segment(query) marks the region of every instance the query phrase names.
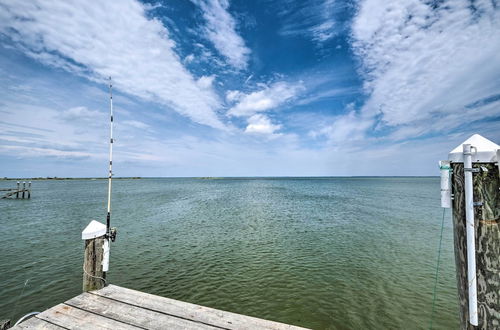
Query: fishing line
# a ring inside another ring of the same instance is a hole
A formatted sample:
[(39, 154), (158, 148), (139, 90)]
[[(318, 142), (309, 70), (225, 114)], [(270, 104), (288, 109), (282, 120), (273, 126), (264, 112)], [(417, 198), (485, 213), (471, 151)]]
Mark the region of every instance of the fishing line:
[(17, 296), (15, 307), (14, 305), (14, 310), (12, 314), (12, 319), (14, 318), (16, 311), (17, 313), (17, 308), (19, 301), (19, 300), (23, 294), (26, 287), (30, 279), (27, 279), (25, 282), (22, 290), (18, 297)]
[(440, 261), (441, 251), (443, 232), (444, 226), (445, 212), (446, 208), (443, 208), (443, 214), (442, 219), (440, 236), (438, 252), (437, 263), (435, 278), (434, 290), (433, 291), (432, 310), (431, 314), (430, 325), (431, 326), (428, 328), (432, 330), (434, 313), (435, 311), (436, 293), (437, 291), (438, 277)]

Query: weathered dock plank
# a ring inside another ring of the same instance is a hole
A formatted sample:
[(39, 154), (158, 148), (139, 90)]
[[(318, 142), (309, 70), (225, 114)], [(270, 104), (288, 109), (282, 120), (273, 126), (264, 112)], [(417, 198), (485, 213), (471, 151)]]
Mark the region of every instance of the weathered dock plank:
[(62, 329), (249, 329), (298, 330), (304, 328), (242, 315), (157, 296), (113, 285), (109, 285), (103, 289), (83, 293), (63, 303), (51, 308), (20, 324), (12, 329), (47, 329), (51, 330)]
[(151, 329), (221, 329), (216, 327), (179, 318), (173, 317), (169, 315), (128, 304), (123, 302), (114, 300), (106, 297), (89, 293), (84, 293), (64, 303), (65, 304), (112, 319), (142, 328)]
[(121, 322), (80, 309), (64, 304), (59, 304), (37, 315), (36, 318), (38, 318), (67, 329), (119, 329), (134, 330), (141, 329), (141, 327), (137, 327), (126, 323)]
[(34, 329), (41, 330), (61, 330), (66, 328), (64, 328), (59, 326), (48, 322), (44, 320), (40, 319), (36, 317), (33, 317), (29, 319), (25, 321), (24, 321), (17, 326), (16, 325), (16, 329), (30, 330)]
[(219, 310), (211, 308), (145, 293), (112, 285), (110, 285), (102, 289), (92, 293), (104, 296), (116, 300), (174, 316), (208, 324), (218, 327), (228, 329), (256, 329), (254, 328), (279, 330), (286, 329), (304, 329), (281, 323), (238, 314)]

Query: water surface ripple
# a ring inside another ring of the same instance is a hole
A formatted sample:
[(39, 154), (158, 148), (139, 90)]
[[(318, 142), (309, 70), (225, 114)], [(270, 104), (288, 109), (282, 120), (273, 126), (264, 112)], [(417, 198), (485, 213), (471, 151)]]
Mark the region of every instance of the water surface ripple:
[[(118, 227), (118, 240), (112, 245), (109, 281), (115, 284), (159, 295), (225, 310), (317, 329), (427, 329), (429, 324), (433, 284), (442, 211), (439, 205), (439, 178), (250, 178), (202, 179), (180, 178), (169, 179), (115, 180), (114, 185), (112, 225)], [(80, 293), (83, 250), (81, 231), (91, 219), (105, 220), (106, 180), (72, 180), (68, 181), (34, 181), (32, 200), (0, 200), (1, 255), (0, 264), (0, 318), (17, 319), (29, 311), (43, 310)], [(438, 288), (435, 329), (458, 328), (458, 316), (451, 221), (448, 214), (444, 231), (442, 263)], [(14, 187), (15, 181), (0, 181), (0, 187)]]

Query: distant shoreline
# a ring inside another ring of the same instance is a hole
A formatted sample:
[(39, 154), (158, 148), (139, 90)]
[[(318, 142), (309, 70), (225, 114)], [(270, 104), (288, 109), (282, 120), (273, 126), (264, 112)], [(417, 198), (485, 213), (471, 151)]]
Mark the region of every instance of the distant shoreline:
[[(312, 179), (355, 178), (435, 178), (440, 176), (415, 176), (410, 175), (406, 176), (250, 176), (228, 177), (178, 177), (113, 177), (114, 180), (127, 180), (150, 179), (188, 179), (211, 180), (238, 179)], [(14, 178), (2, 177), (0, 181), (35, 181), (64, 180), (107, 180), (107, 177), (47, 177), (25, 178)]]
[[(25, 181), (29, 180), (30, 181), (37, 181), (56, 180), (106, 180), (109, 178), (105, 177), (87, 177), (75, 178), (67, 177), (63, 178), (55, 177), (47, 177), (25, 178), (11, 178), (3, 177), (5, 178), (0, 178), (0, 182), (1, 180), (8, 181), (21, 181), (21, 180)], [(127, 179), (142, 179), (142, 177), (113, 177), (114, 180)]]

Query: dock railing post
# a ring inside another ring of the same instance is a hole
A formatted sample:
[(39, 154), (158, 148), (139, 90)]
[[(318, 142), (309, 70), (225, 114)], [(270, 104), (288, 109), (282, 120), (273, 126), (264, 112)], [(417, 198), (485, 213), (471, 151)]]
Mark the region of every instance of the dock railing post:
[(104, 248), (103, 250), (106, 232), (106, 225), (96, 221), (92, 220), (82, 233), (82, 238), (85, 242), (83, 273), (83, 292), (91, 291), (103, 288), (106, 283), (105, 276), (105, 272), (103, 272), (103, 260)]
[(500, 216), (500, 169), (498, 165), (500, 152), (500, 146), (478, 135), (474, 135), (449, 153), (452, 175), (451, 179), (455, 260), (461, 325), (461, 329), (500, 329), (500, 247), (500, 232), (499, 228)]

